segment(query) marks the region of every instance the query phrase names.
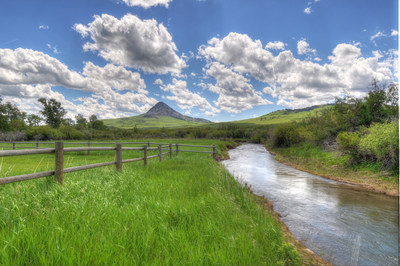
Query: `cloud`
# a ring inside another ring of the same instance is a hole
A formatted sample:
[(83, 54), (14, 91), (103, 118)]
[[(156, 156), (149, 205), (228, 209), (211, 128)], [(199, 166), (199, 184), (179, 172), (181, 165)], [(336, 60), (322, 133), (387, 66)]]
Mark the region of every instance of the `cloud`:
[(154, 6), (161, 5), (166, 6), (164, 7), (168, 8), (170, 2), (172, 2), (172, 0), (123, 0), (127, 5), (132, 7), (135, 6), (140, 6), (146, 9)]
[(274, 92), (272, 88), (270, 87), (266, 87), (263, 89), (263, 93), (272, 95)]
[(37, 28), (39, 28), (39, 30), (49, 30), (49, 26), (47, 25), (41, 25)]
[(51, 84), (55, 86), (62, 86), (85, 90), (87, 86), (86, 80), (83, 76), (76, 72), (69, 70), (68, 67), (56, 59), (44, 53), (28, 49), (18, 48), (14, 50), (8, 49), (0, 49), (0, 84), (16, 84), (24, 84), (28, 85), (37, 84)]
[(183, 80), (178, 80), (174, 78), (171, 84), (165, 85), (161, 85), (160, 88), (164, 91), (172, 93), (175, 96), (166, 96), (167, 99), (175, 101), (180, 108), (186, 110), (190, 109), (194, 107), (198, 107), (202, 111), (206, 111), (206, 116), (212, 116), (221, 111), (211, 105), (205, 98), (196, 93), (191, 92), (187, 88), (187, 82)]
[(270, 51), (263, 49), (261, 41), (257, 40), (253, 41), (248, 35), (231, 32), (230, 34), (221, 40), (217, 38), (210, 39), (207, 46), (204, 45), (199, 48), (199, 54), (208, 60), (215, 60), (227, 65), (231, 65), (233, 70), (241, 74), (247, 73), (251, 73), (253, 77), (265, 82), (273, 82), (273, 64), (274, 56)]
[(316, 50), (315, 49), (311, 49), (309, 44), (306, 41), (306, 39), (301, 39), (297, 44), (297, 53), (300, 55), (307, 55), (316, 54)]
[[(139, 73), (128, 71), (124, 67), (108, 64), (103, 67), (97, 66), (90, 62), (86, 62), (82, 73), (72, 71), (65, 65), (56, 59), (44, 53), (28, 49), (19, 48), (15, 50), (7, 49), (0, 49), (0, 95), (19, 105), (23, 111), (39, 110), (41, 108), (36, 99), (42, 97), (54, 98), (62, 102), (66, 109), (72, 116), (78, 112), (95, 113), (102, 118), (108, 118), (145, 112), (158, 101), (147, 96), (146, 86)], [(70, 89), (90, 92), (90, 97), (77, 99), (76, 102), (82, 101), (82, 104), (76, 104), (66, 99), (59, 93), (51, 89), (56, 86), (61, 86)]]
[(382, 38), (382, 37), (386, 37), (386, 34), (385, 34), (381, 32), (377, 32), (376, 34), (370, 37), (371, 42), (372, 41), (375, 41), (375, 39)]
[(62, 53), (58, 51), (57, 47), (53, 46), (49, 44), (47, 44), (47, 47), (53, 51), (53, 53), (58, 54)]
[(309, 14), (313, 13), (312, 12), (311, 7), (308, 7), (304, 9), (304, 13)]
[(392, 36), (398, 36), (398, 31), (393, 29), (392, 28), (391, 35)]
[(163, 85), (163, 81), (160, 79), (156, 79), (154, 83), (156, 85)]
[[(325, 103), (331, 101), (347, 92), (356, 95), (365, 95), (373, 78), (383, 82), (389, 83), (393, 82), (393, 73), (397, 73), (394, 64), (398, 54), (375, 53), (372, 57), (363, 58), (359, 44), (338, 44), (328, 58), (330, 63), (323, 64), (295, 58), (291, 51), (285, 50), (274, 56), (268, 51), (262, 48), (261, 41), (253, 40), (247, 35), (235, 33), (231, 33), (222, 39), (214, 38), (209, 41), (208, 45), (204, 45), (199, 48), (199, 54), (207, 60), (208, 67), (204, 70), (209, 75), (214, 77), (218, 82), (214, 85), (208, 86), (210, 90), (222, 95), (215, 105), (228, 112), (235, 112), (246, 109), (244, 103), (239, 100), (241, 89), (248, 91), (254, 90), (243, 75), (247, 75), (264, 83), (268, 86), (263, 92), (279, 99), (277, 103), (290, 107), (304, 107), (312, 105)], [(311, 48), (305, 40), (300, 40), (298, 46), (299, 54), (313, 54), (317, 52)], [(257, 95), (257, 91), (252, 93)], [(225, 100), (221, 98), (227, 96)]]
[(260, 93), (256, 92), (253, 88), (248, 79), (221, 64), (222, 63), (214, 62), (205, 73), (211, 76), (216, 80), (216, 84), (209, 86), (209, 90), (219, 95), (218, 100), (214, 102), (216, 106), (221, 108), (221, 109), (230, 113), (238, 113), (245, 110), (250, 109), (257, 105), (261, 105), (272, 104), (272, 102), (262, 98)]
[(270, 50), (284, 50), (285, 48), (286, 43), (285, 45), (285, 43), (278, 41), (274, 41), (276, 42), (268, 42), (266, 46), (265, 45), (265, 49)]
[(111, 63), (143, 70), (144, 71), (150, 73), (166, 74), (167, 73), (180, 74), (182, 69), (187, 66), (184, 60), (176, 54), (177, 48), (166, 28), (162, 24), (158, 24), (156, 20), (141, 20), (137, 17), (131, 14), (127, 14), (119, 20), (111, 15), (104, 14), (100, 16), (94, 16), (94, 21), (90, 23), (86, 26), (81, 24), (75, 24), (73, 28), (84, 38), (90, 37), (92, 42), (86, 42), (82, 48), (86, 51), (98, 52), (98, 55)]

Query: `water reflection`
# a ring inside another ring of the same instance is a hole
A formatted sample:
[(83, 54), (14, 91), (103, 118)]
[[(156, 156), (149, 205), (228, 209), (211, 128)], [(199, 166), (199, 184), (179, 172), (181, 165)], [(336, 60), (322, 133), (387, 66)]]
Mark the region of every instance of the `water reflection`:
[(398, 206), (396, 198), (368, 192), (349, 185), (326, 179), (297, 170), (277, 162), (261, 145), (245, 144), (229, 152), (231, 159), (222, 162), (228, 171), (238, 179), (250, 185), (255, 194), (264, 196), (273, 202), (275, 210), (281, 214), (283, 220), (288, 226), (295, 237), (304, 242), (306, 246), (335, 264), (342, 265), (354, 264), (365, 265), (398, 265)]

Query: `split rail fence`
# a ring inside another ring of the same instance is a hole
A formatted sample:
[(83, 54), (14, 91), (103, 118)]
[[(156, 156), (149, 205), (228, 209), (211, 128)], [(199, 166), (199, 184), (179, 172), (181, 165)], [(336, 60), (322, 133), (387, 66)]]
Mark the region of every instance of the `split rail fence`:
[[(10, 148), (10, 150), (0, 150), (0, 157), (11, 156), (29, 155), (34, 154), (42, 154), (55, 153), (55, 169), (53, 170), (15, 176), (0, 178), (0, 185), (50, 176), (54, 175), (55, 180), (62, 186), (63, 180), (63, 174), (78, 171), (112, 165), (116, 165), (116, 170), (121, 172), (123, 163), (135, 162), (143, 160), (146, 167), (148, 158), (149, 159), (158, 157), (160, 162), (163, 160), (163, 155), (169, 154), (170, 159), (172, 157), (172, 153), (175, 152), (177, 156), (179, 152), (184, 152), (207, 153), (212, 154), (213, 158), (215, 159), (216, 152), (215, 145), (209, 146), (203, 145), (173, 144), (142, 142), (108, 143), (93, 143), (89, 142), (79, 143), (49, 142), (41, 143), (42, 144), (42, 148), (39, 147), (40, 142), (34, 142), (37, 147), (29, 147), (31, 149), (26, 149), (27, 147), (17, 147), (17, 144), (31, 144), (28, 142), (0, 142), (1, 143), (12, 144), (12, 146), (0, 146), (4, 148)], [(87, 165), (64, 168), (64, 152), (74, 152), (87, 151), (88, 156), (91, 151), (111, 151), (115, 150), (116, 154), (115, 161), (91, 164)], [(125, 150), (143, 150), (143, 157), (127, 159), (123, 160), (122, 153)], [(179, 149), (179, 147), (191, 147), (212, 148), (212, 151), (204, 151)], [(142, 147), (123, 147), (122, 144), (147, 144)], [(87, 147), (64, 147), (64, 144), (81, 145), (87, 145)], [(97, 145), (115, 145), (115, 147), (91, 147), (91, 145)], [(158, 150), (158, 154), (149, 156), (147, 152), (152, 150)], [(54, 148), (49, 148), (43, 147), (43, 145), (54, 145)], [(16, 150), (19, 148), (23, 148), (23, 150)], [(156, 145), (156, 147), (151, 147), (151, 145)]]

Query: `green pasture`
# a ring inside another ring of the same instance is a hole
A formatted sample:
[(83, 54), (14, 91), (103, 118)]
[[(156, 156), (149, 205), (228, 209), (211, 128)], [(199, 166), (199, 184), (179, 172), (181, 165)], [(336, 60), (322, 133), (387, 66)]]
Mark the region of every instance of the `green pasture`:
[(134, 117), (129, 117), (113, 119), (107, 119), (103, 121), (106, 126), (113, 127), (128, 129), (136, 127), (139, 128), (169, 128), (184, 127), (204, 125), (210, 123), (205, 123), (193, 121), (187, 121), (178, 119), (171, 117), (165, 116), (161, 116), (157, 118), (145, 118), (141, 116), (132, 116)]
[[(7, 265), (177, 265), (282, 265), (301, 264), (298, 252), (286, 241), (276, 220), (258, 204), (248, 190), (237, 183), (218, 162), (212, 159), (210, 154), (180, 153), (159, 163), (158, 158), (150, 159), (148, 165), (144, 166), (142, 161), (124, 164), (122, 172), (118, 172), (111, 166), (65, 174), (63, 186), (59, 186), (51, 177), (9, 184), (0, 186), (0, 265)], [(1, 162), (1, 177), (52, 169), (54, 162), (54, 154), (4, 157)], [(114, 160), (115, 152), (93, 152), (89, 155), (83, 152), (66, 155), (64, 165), (71, 166)], [(206, 145), (217, 144), (219, 157), (225, 148), (224, 143), (211, 140), (185, 141), (191, 144)], [(142, 151), (123, 151), (124, 159), (143, 156)], [(184, 142), (170, 139), (171, 143)]]
[(268, 125), (281, 124), (295, 121), (299, 121), (308, 117), (313, 116), (325, 109), (332, 107), (329, 105), (323, 105), (325, 106), (318, 107), (311, 110), (300, 111), (296, 110), (281, 110), (270, 113), (256, 118), (246, 119), (244, 120), (234, 121), (231, 123), (249, 124), (264, 125)]

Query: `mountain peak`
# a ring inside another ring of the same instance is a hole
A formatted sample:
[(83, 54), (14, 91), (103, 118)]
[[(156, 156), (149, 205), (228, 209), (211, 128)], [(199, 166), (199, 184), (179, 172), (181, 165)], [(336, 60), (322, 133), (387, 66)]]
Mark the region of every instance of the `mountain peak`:
[(204, 119), (198, 118), (194, 118), (187, 116), (185, 116), (176, 111), (163, 102), (158, 102), (157, 104), (152, 107), (149, 111), (142, 115), (143, 117), (152, 118), (156, 118), (160, 116), (167, 116), (186, 121), (196, 121), (200, 122), (211, 123), (211, 121)]

